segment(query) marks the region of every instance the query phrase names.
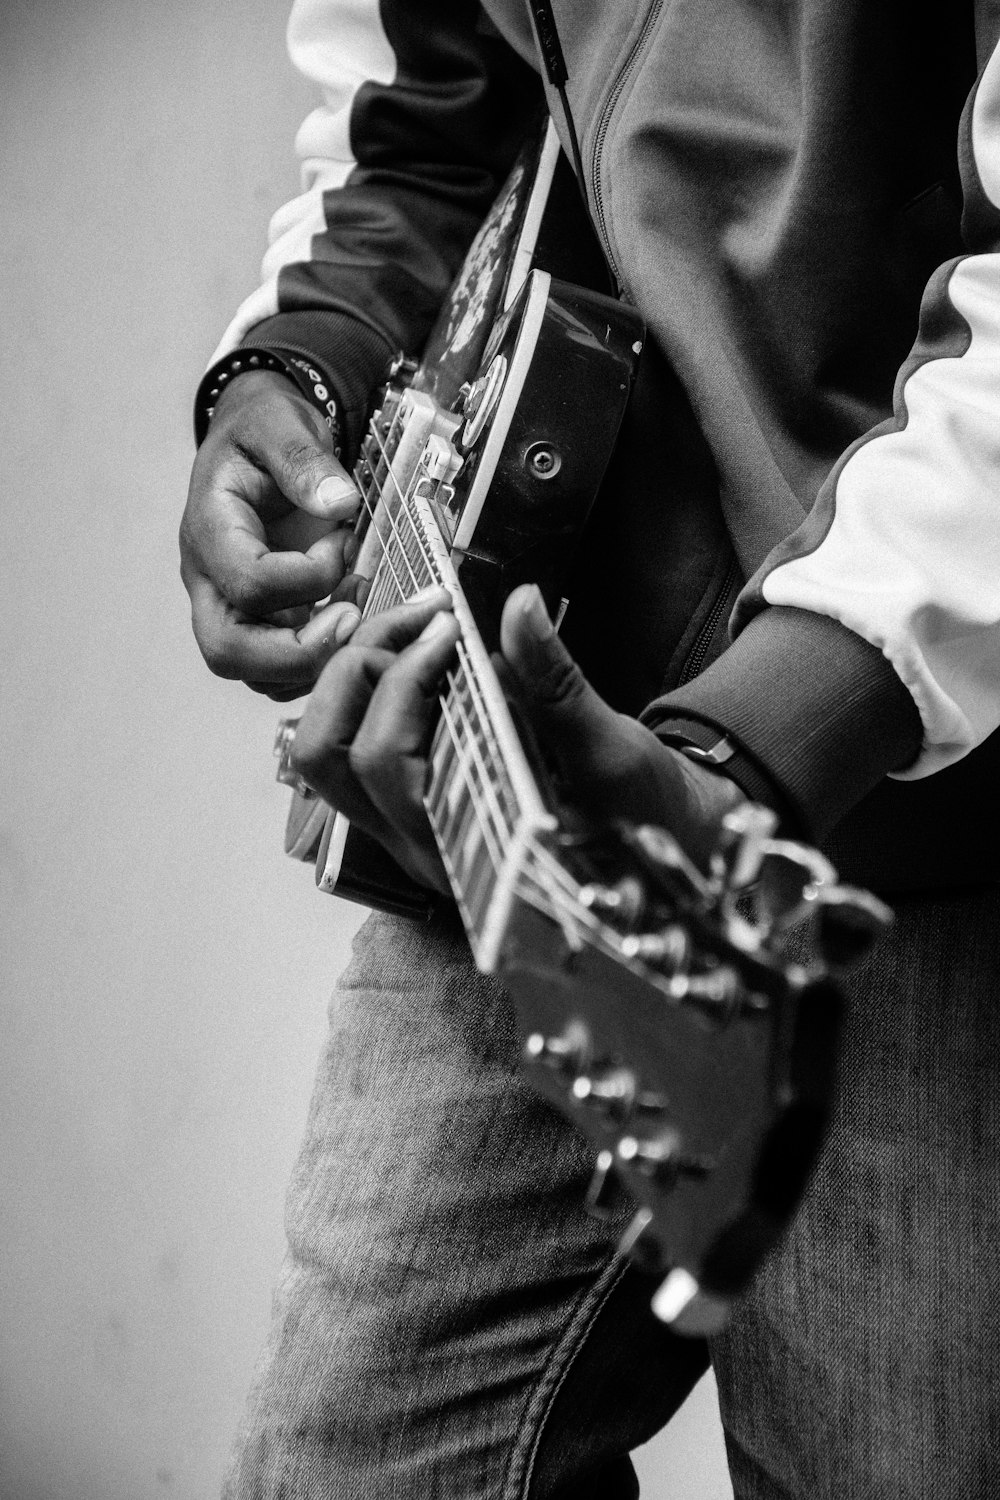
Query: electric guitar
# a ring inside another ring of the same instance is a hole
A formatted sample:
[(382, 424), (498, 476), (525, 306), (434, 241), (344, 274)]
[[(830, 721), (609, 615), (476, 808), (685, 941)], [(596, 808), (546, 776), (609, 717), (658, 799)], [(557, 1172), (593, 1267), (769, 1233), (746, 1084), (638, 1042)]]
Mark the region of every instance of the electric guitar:
[[(419, 365), (397, 364), (372, 418), (355, 475), (363, 501), (357, 570), (370, 579), (366, 616), (396, 604), (432, 584), (448, 588), (461, 634), (429, 753), (425, 806), (476, 963), (508, 987), (521, 1023), (526, 1073), (540, 1092), (580, 1127), (599, 1149), (591, 1205), (598, 1213), (611, 1180), (624, 1184), (639, 1206), (622, 1248), (666, 1276), (653, 1308), (681, 1332), (712, 1332), (789, 1219), (822, 1139), (833, 1087), (841, 998), (832, 975), (862, 951), (889, 914), (872, 896), (842, 889), (822, 855), (775, 837), (773, 814), (750, 805), (729, 817), (707, 876), (693, 865), (666, 829), (585, 825), (552, 797), (491, 662), (504, 599), (523, 580), (538, 583), (554, 616), (561, 614), (571, 554), (614, 448), (645, 334), (636, 312), (610, 296), (553, 278), (540, 262), (558, 149), (550, 126), (536, 163), (522, 158), (475, 242)], [(278, 734), (279, 778), (294, 787), (285, 848), (315, 865), (319, 888), (413, 916), (437, 900), (408, 879), (385, 853), (300, 783), (289, 762), (295, 721), (285, 721)], [(784, 949), (803, 922), (812, 929), (812, 955), (792, 962)]]

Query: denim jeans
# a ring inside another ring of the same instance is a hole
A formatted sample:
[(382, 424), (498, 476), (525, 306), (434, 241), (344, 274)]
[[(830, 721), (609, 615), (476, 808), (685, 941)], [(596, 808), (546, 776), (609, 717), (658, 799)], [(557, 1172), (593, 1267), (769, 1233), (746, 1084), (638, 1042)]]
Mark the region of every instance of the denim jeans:
[[(445, 921), (429, 928), (376, 915), (365, 924), (331, 1007), (331, 1029), (288, 1199), (288, 1257), (275, 1298), (274, 1318), (224, 1493), (231, 1500), (622, 1500), (639, 1492), (627, 1453), (666, 1423), (706, 1367), (710, 1350), (657, 1324), (647, 1306), (656, 1283), (614, 1259), (614, 1243), (632, 1209), (599, 1224), (581, 1206), (593, 1152), (519, 1078), (512, 1018), (502, 989), (473, 971), (460, 933)], [(833, 1131), (793, 1227), (712, 1349), (735, 1493), (746, 1500), (989, 1497), (1000, 1494), (1000, 1299), (996, 1264), (1000, 1210), (1000, 891), (901, 902), (894, 932), (855, 978)]]

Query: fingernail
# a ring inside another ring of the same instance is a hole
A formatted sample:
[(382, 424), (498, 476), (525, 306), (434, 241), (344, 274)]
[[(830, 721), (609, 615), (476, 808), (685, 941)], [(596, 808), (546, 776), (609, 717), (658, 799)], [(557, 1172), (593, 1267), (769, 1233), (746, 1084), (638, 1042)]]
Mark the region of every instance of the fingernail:
[(346, 514), (348, 503), (351, 511), (356, 510), (360, 499), (357, 490), (350, 480), (337, 476), (329, 476), (320, 482), (316, 490), (316, 496), (321, 505), (329, 511), (338, 510)]
[(336, 645), (342, 645), (352, 636), (360, 623), (361, 615), (352, 609), (342, 615), (335, 626), (333, 638)]
[(328, 650), (334, 645), (341, 645), (352, 635), (360, 622), (360, 613), (352, 605), (346, 608), (342, 605), (324, 607), (295, 633), (300, 644), (308, 650), (321, 649)]
[(546, 641), (554, 635), (555, 631), (538, 586), (532, 585), (524, 599), (523, 612), (525, 622), (532, 635), (539, 641)]
[(450, 629), (450, 623), (454, 617), (448, 612), (442, 611), (435, 614), (421, 632), (419, 639), (425, 642), (436, 640)]
[(410, 604), (420, 604), (439, 597), (447, 606), (451, 603), (450, 595), (441, 585), (431, 584), (414, 593), (406, 602)]

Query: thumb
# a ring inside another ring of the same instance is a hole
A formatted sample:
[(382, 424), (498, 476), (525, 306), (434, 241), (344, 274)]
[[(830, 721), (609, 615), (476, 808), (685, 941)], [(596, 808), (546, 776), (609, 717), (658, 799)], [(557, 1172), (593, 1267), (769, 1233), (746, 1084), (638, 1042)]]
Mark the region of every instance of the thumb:
[(513, 591), (505, 605), (501, 622), (501, 649), (523, 695), (522, 708), (552, 748), (579, 746), (580, 736), (590, 736), (608, 710), (556, 633), (539, 590), (536, 585), (522, 585)]
[[(272, 377), (265, 386), (262, 379), (251, 387), (249, 375), (240, 378), (246, 381), (247, 400), (239, 414), (236, 434), (252, 462), (269, 474), (285, 498), (301, 511), (328, 522), (338, 523), (355, 515), (361, 498), (348, 472), (333, 453), (330, 432), (320, 416), (285, 377)], [(232, 390), (238, 397), (240, 381), (234, 381)]]
[(329, 522), (341, 522), (354, 516), (360, 504), (360, 495), (348, 472), (330, 450), (303, 423), (300, 429), (288, 434), (278, 450), (276, 468), (272, 473), (282, 492), (300, 511)]

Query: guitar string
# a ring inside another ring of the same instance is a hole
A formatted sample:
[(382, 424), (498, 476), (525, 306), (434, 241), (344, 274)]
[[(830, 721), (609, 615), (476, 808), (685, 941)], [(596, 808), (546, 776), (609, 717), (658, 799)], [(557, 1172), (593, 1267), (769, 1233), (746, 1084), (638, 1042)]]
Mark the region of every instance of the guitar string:
[[(493, 801), (493, 815), (497, 823), (496, 833), (502, 838), (511, 839), (513, 832), (509, 817), (498, 801), (482, 756), (476, 729), (461, 699), (461, 693), (455, 674), (449, 670), (446, 677), (454, 696), (456, 706), (466, 727), (483, 776), (483, 786)], [(489, 726), (488, 709), (482, 699), (464, 642), (460, 640), (457, 647), (465, 679), (483, 725)], [(419, 583), (407, 553), (405, 542), (374, 471), (372, 478), (412, 583), (418, 588)], [(413, 516), (406, 506), (406, 497), (394, 475), (391, 475), (399, 500), (399, 510), (409, 524), (411, 534), (420, 554), (428, 564), (434, 563), (433, 555), (419, 531)], [(405, 599), (402, 584), (393, 561), (391, 547), (378, 529), (375, 511), (368, 507), (383, 554), (383, 560), (391, 570), (399, 598)], [(470, 796), (477, 797), (476, 787), (471, 785)], [(458, 736), (455, 747), (461, 749), (461, 740)], [(485, 727), (482, 738), (488, 739)]]
[[(374, 465), (369, 458), (368, 465), (372, 488), (381, 502), (391, 533), (387, 538), (379, 528), (377, 511), (365, 484), (358, 486), (382, 553), (379, 569), (379, 584), (385, 579), (383, 564), (389, 568), (400, 602), (406, 598), (401, 580), (393, 560), (391, 542), (394, 538), (415, 590), (420, 584), (407, 552), (406, 545)], [(558, 905), (565, 914), (597, 935), (603, 927), (579, 901), (576, 884), (558, 860), (533, 839), (529, 851), (563, 890), (558, 891)], [(369, 430), (397, 495), (399, 511), (406, 519), (419, 557), (430, 573), (441, 581), (434, 557), (421, 536), (406, 505), (407, 497), (392, 470), (389, 456), (373, 419)], [(468, 718), (453, 673), (446, 674), (458, 709), (467, 728), (468, 741), (479, 764), (485, 790), (494, 804), (493, 816), (506, 822), (488, 777), (474, 729)], [(542, 910), (553, 916), (556, 894), (533, 868), (522, 866), (519, 875), (522, 893), (536, 908), (541, 897)], [(474, 781), (468, 781), (470, 800), (487, 842), (491, 862), (497, 868), (497, 853)], [(461, 762), (463, 740), (448, 711), (443, 694), (441, 700), (445, 723)], [(459, 648), (470, 690), (475, 691), (476, 683), (460, 641)], [(537, 890), (525, 885), (524, 876), (534, 880)]]
[[(467, 730), (469, 742), (480, 767), (484, 788), (493, 803), (492, 814), (496, 822), (496, 833), (502, 839), (511, 837), (513, 830), (508, 827), (509, 820), (498, 800), (491, 784), (474, 726), (462, 700), (462, 695), (455, 673), (449, 672), (446, 676), (453, 693), (455, 707)], [(469, 656), (460, 640), (457, 647), (471, 697), (477, 696)], [(418, 582), (408, 556), (398, 526), (386, 507), (386, 513), (396, 534), (402, 556), (414, 584)], [(392, 573), (400, 599), (405, 597), (390, 549), (384, 545), (385, 560)], [(405, 500), (401, 495), (401, 508), (411, 524), (411, 530), (418, 545), (424, 545), (409, 513), (405, 508)], [(459, 751), (462, 745), (461, 735), (456, 731), (452, 736)], [(470, 784), (470, 798), (478, 797), (476, 785)], [(445, 698), (442, 694), (441, 703), (445, 707)], [(480, 716), (485, 717), (481, 705)]]
[[(504, 851), (497, 845), (493, 841), (488, 825), (481, 824), (490, 857), (495, 869), (498, 873), (505, 859)], [(460, 748), (461, 744), (459, 732), (452, 719), (450, 710), (447, 704), (442, 700), (442, 711), (445, 723), (454, 743)]]
[[(492, 805), (492, 814), (497, 824), (506, 830), (507, 819), (497, 797), (495, 788), (490, 781), (489, 774), (478, 741), (472, 728), (460, 694), (455, 696), (455, 705), (468, 735), (472, 753), (478, 765), (486, 798)], [(514, 829), (510, 828), (507, 832), (508, 838), (513, 839)]]
[[(502, 847), (505, 840), (510, 841), (512, 832), (507, 826), (507, 820), (493, 792), (474, 729), (467, 715), (455, 673), (448, 672), (447, 677), (451, 687), (454, 705), (468, 727), (468, 742), (480, 765), (484, 789), (492, 796), (494, 808), (487, 807), (473, 777), (465, 773), (463, 762), (463, 742), (461, 734), (449, 718), (448, 727), (458, 758), (457, 764), (463, 774), (471, 805), (484, 839), (488, 841), (488, 851), (495, 870), (499, 871), (504, 859)], [(398, 526), (385, 501), (384, 494), (380, 494), (386, 515), (395, 534), (401, 557), (414, 584), (417, 580)], [(393, 559), (391, 548), (379, 532), (385, 561), (391, 571), (399, 597), (404, 599), (403, 587)], [(424, 547), (405, 505), (405, 499), (397, 482), (396, 487), (400, 495), (400, 507), (410, 524), (417, 546)], [(467, 654), (459, 642), (459, 652), (471, 694), (473, 680)], [(447, 712), (446, 695), (441, 695), (439, 700), (443, 710)], [(491, 828), (491, 819), (496, 821), (495, 829)]]

